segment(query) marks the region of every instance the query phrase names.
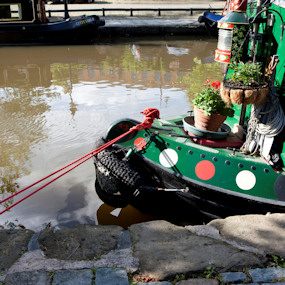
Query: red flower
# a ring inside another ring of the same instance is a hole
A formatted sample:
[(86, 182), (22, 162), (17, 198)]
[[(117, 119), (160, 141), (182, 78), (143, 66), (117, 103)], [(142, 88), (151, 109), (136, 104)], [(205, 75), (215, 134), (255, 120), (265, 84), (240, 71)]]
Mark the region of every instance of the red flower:
[(211, 86), (215, 88), (216, 89), (218, 89), (221, 84), (219, 81), (216, 81), (212, 83)]
[(206, 84), (210, 83), (210, 81), (212, 80), (208, 79), (206, 80)]

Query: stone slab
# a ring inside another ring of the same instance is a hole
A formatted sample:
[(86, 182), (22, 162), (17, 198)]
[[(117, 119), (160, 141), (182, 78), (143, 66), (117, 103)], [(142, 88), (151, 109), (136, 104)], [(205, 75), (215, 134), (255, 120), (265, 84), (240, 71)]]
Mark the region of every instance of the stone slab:
[(33, 231), (24, 229), (11, 229), (9, 230), (0, 230), (0, 271), (4, 271), (8, 269), (24, 252), (28, 250), (28, 245), (29, 241), (33, 235), (34, 233)]
[(183, 280), (178, 282), (177, 285), (219, 285), (219, 282), (217, 280), (213, 279), (208, 279), (203, 278), (199, 279), (193, 279)]
[(249, 273), (252, 279), (252, 281), (257, 283), (260, 282), (275, 282), (279, 280), (281, 280), (283, 281), (285, 277), (285, 268), (276, 267), (272, 267), (274, 268), (254, 269), (249, 270)]
[(228, 240), (220, 235), (219, 230), (213, 226), (209, 225), (196, 225), (194, 226), (188, 226), (184, 227), (186, 228), (193, 233), (197, 234), (199, 236), (205, 236), (220, 240), (229, 244), (241, 250), (244, 250), (250, 252), (257, 253), (261, 255), (265, 255), (265, 253), (259, 249), (256, 248), (248, 245), (240, 244), (234, 240)]
[(219, 219), (211, 221), (208, 225), (216, 227), (219, 231), (222, 237), (226, 238), (228, 240), (234, 241), (241, 244), (257, 248), (263, 251), (268, 254), (280, 256), (285, 257), (285, 214), (270, 214), (268, 215), (253, 215), (235, 216), (229, 217), (225, 219)]
[(84, 270), (60, 270), (55, 273), (53, 277), (52, 285), (85, 285), (89, 284), (91, 285), (93, 280), (93, 274), (92, 270), (88, 269)]
[(128, 230), (124, 230), (126, 231), (123, 231), (118, 240), (118, 249), (122, 249), (129, 248), (131, 247), (131, 243), (130, 234)]
[(246, 282), (248, 278), (246, 274), (242, 272), (224, 272), (226, 273), (221, 273), (222, 281), (222, 282), (227, 283), (239, 283)]
[(120, 285), (129, 285), (128, 277), (126, 272), (124, 269), (120, 268), (113, 268), (115, 269), (109, 268), (101, 268), (96, 271), (95, 285), (115, 285), (113, 284)]
[(45, 230), (39, 235), (38, 241), (42, 250), (48, 258), (55, 258), (63, 260), (95, 260), (105, 253), (117, 248), (118, 239), (123, 231), (123, 228), (119, 226), (101, 226), (79, 225), (72, 229), (63, 227), (51, 228)]
[(175, 276), (178, 272), (182, 274), (203, 272), (208, 266), (215, 267), (216, 272), (237, 271), (245, 267), (262, 267), (266, 261), (265, 257), (257, 254), (255, 255), (238, 249), (221, 241), (207, 237), (198, 236), (190, 232), (185, 228), (174, 225), (166, 221), (153, 221), (134, 225), (129, 228), (131, 234), (134, 256), (138, 258), (140, 262), (140, 269), (142, 274), (161, 280), (165, 280)]
[(9, 274), (6, 276), (4, 284), (7, 285), (14, 285), (18, 284), (25, 285), (50, 285), (50, 277), (48, 272), (44, 271), (32, 271), (28, 272), (19, 272), (11, 274)]

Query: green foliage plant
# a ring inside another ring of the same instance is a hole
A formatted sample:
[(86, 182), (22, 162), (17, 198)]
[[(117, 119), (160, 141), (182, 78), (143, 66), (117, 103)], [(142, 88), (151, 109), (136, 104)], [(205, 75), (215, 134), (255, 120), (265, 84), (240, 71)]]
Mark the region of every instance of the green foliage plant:
[(278, 267), (285, 268), (285, 259), (281, 257), (273, 255), (272, 256), (272, 257), (274, 265)]
[(204, 277), (205, 278), (207, 279), (215, 277), (216, 273), (215, 267), (209, 266), (207, 267), (206, 268), (203, 273)]
[(193, 104), (196, 108), (204, 110), (204, 115), (209, 116), (214, 113), (220, 114), (226, 116), (232, 117), (234, 114), (234, 112), (232, 108), (228, 107), (222, 99), (220, 95), (219, 89), (216, 89), (212, 87), (208, 87), (200, 92), (200, 93), (196, 94), (194, 101), (193, 99)]
[(262, 82), (261, 77), (262, 77), (261, 66), (259, 63), (255, 63), (247, 62), (246, 63), (240, 62), (234, 62), (230, 64), (229, 68), (234, 71), (230, 75), (230, 79), (235, 82), (240, 82), (244, 85), (246, 86), (250, 86), (255, 83), (260, 83)]
[(175, 284), (180, 281), (185, 280), (186, 280), (186, 276), (183, 274), (180, 274), (176, 275), (173, 281), (173, 284)]

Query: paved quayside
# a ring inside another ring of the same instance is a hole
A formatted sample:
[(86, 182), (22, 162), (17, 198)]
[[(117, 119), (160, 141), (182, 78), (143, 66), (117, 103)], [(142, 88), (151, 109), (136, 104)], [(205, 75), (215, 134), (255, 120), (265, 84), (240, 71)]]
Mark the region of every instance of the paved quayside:
[[(205, 9), (223, 9), (225, 4), (223, 1), (200, 1), (196, 2), (190, 1), (179, 1), (175, 3), (165, 2), (149, 2), (149, 3), (137, 1), (134, 3), (131, 1), (127, 2), (108, 2), (102, 3), (98, 2), (90, 4), (72, 4), (68, 5), (70, 12), (70, 17), (75, 16), (95, 14), (105, 20), (105, 26), (99, 27), (99, 34), (102, 38), (107, 37), (162, 36), (185, 35), (198, 35), (207, 34), (207, 33), (204, 23), (199, 23), (198, 18), (202, 13), (202, 11), (194, 11), (192, 17), (189, 12), (179, 12), (162, 11), (160, 16), (157, 15), (158, 13), (154, 11), (133, 11), (133, 16), (131, 17), (129, 11), (117, 11), (113, 12), (109, 11), (105, 11), (105, 16), (102, 16), (102, 11), (89, 11), (93, 9), (137, 9), (157, 9), (161, 8), (172, 9), (178, 8), (187, 9), (194, 8)], [(63, 16), (63, 13), (53, 12), (55, 10), (62, 10), (64, 9), (63, 5), (46, 5), (46, 10), (47, 12), (51, 11), (52, 16)], [(76, 12), (72, 12), (72, 10), (77, 10)]]
[(285, 214), (271, 214), (266, 216), (260, 215), (237, 216), (212, 221), (207, 225), (187, 226), (183, 227), (174, 225), (166, 221), (153, 221), (132, 225), (127, 231), (119, 226), (101, 226), (79, 225), (72, 229), (55, 226), (46, 228), (38, 234), (26, 229), (0, 229), (0, 268), (1, 274), (0, 281), (6, 285), (23, 284), (41, 285), (70, 284), (122, 285), (135, 284), (164, 285), (177, 284), (181, 285), (194, 284), (273, 284), (285, 284), (285, 269), (276, 265), (285, 265)]
[(105, 26), (99, 27), (99, 33), (100, 37), (131, 37), (154, 36), (170, 36), (193, 35), (207, 35), (207, 31), (205, 27), (204, 23), (200, 23), (196, 20), (187, 18), (173, 19), (167, 19), (147, 18), (131, 17), (127, 18), (117, 17), (109, 17), (105, 19)]

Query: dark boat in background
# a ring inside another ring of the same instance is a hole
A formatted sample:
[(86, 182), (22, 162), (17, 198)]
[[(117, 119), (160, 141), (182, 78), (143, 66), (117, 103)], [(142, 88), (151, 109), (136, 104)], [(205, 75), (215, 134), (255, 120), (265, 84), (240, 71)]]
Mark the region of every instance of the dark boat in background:
[(231, 1), (229, 0), (227, 0), (223, 10), (222, 14), (216, 14), (215, 12), (211, 12), (207, 10), (205, 11), (204, 11), (203, 15), (199, 16), (198, 21), (200, 23), (204, 23), (207, 30), (210, 36), (217, 38), (218, 36), (218, 21), (222, 19), (228, 12), (230, 9)]
[(224, 16), (216, 14), (209, 11), (204, 11), (203, 15), (202, 15), (198, 18), (198, 22), (200, 23), (204, 23), (206, 28), (208, 32), (212, 37), (217, 37), (218, 35), (218, 33), (217, 22)]
[(95, 15), (70, 18), (68, 11), (67, 3), (65, 0), (65, 9), (64, 18), (48, 18), (47, 19), (43, 0), (8, 0), (3, 3), (0, 3), (0, 45), (22, 45), (45, 44), (57, 44), (61, 45), (70, 44), (88, 44), (94, 42), (98, 34), (98, 27), (104, 25), (105, 22)]

